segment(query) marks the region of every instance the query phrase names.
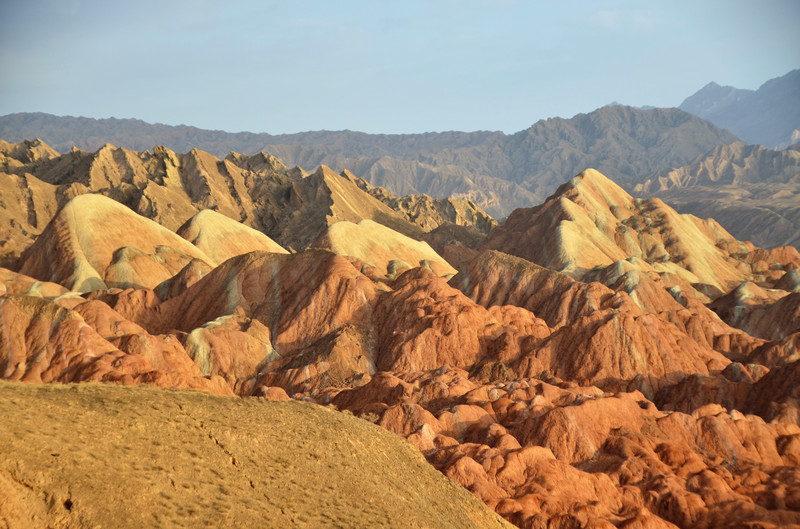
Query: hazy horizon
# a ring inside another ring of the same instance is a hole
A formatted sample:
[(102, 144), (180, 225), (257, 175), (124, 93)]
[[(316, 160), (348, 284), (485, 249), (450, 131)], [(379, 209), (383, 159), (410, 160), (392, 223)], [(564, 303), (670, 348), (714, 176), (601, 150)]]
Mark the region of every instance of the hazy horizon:
[(0, 67), (0, 114), (35, 112), (96, 118), (132, 118), (150, 122), (228, 131), (279, 134), (318, 130), (345, 130), (389, 134), (451, 131), (499, 130), (510, 134), (527, 128), (538, 120), (590, 112), (614, 101), (631, 106), (673, 107), (710, 82), (751, 90), (800, 66), (800, 2), (783, 0), (763, 3), (721, 1), (644, 4), (630, 1), (598, 2), (451, 1), (367, 2), (241, 2), (231, 6), (202, 1), (144, 2), (135, 6), (79, 0), (63, 2), (35, 1), (0, 4)]

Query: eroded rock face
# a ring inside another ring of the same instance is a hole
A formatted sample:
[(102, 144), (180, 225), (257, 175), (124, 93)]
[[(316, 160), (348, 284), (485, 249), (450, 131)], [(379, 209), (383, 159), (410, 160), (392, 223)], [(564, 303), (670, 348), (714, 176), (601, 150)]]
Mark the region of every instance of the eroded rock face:
[[(232, 258), (187, 288), (182, 293), (163, 302), (154, 296), (150, 297), (150, 309), (137, 313), (128, 307), (122, 310), (152, 331), (162, 333), (175, 329), (185, 334), (183, 341), (187, 352), (207, 375), (218, 375), (224, 378), (241, 394), (250, 394), (262, 387), (280, 385), (291, 393), (327, 386), (335, 379), (341, 383), (353, 376), (373, 374), (375, 349), (371, 336), (372, 310), (377, 294), (374, 284), (351, 265), (349, 260), (324, 250), (309, 250), (295, 255), (255, 252)], [(127, 306), (134, 292), (117, 294), (111, 306)]]
[(348, 170), (344, 170), (340, 175), (356, 184), (360, 188), (401, 214), (408, 220), (417, 225), (427, 232), (449, 225), (459, 226), (478, 233), (487, 234), (499, 224), (472, 200), (463, 198), (451, 198), (436, 199), (424, 194), (415, 194), (398, 197), (382, 187), (375, 187), (365, 180), (356, 176)]
[(55, 283), (39, 281), (33, 278), (4, 268), (0, 268), (0, 295), (7, 294), (14, 294), (53, 298), (61, 296), (70, 292), (67, 288)]
[(798, 524), (800, 517), (796, 504), (797, 468), (795, 461), (800, 425), (789, 422), (765, 423), (762, 418), (715, 405), (703, 406), (692, 413), (662, 412), (639, 392), (607, 394), (595, 387), (557, 386), (535, 379), (521, 379), (509, 384), (479, 385), (469, 381), (466, 371), (437, 370), (403, 380), (384, 373), (375, 376), (367, 386), (337, 392), (331, 402), (358, 415), (369, 417), (416, 444), (436, 468), (477, 495), (518, 527), (558, 526), (587, 527), (739, 527), (742, 523)]
[(551, 332), (545, 323), (527, 311), (506, 307), (491, 311), (476, 304), (447, 284), (445, 280), (422, 268), (405, 272), (392, 285), (392, 292), (382, 294), (375, 311), (375, 321), (379, 351), (378, 368), (385, 371), (412, 372), (431, 369), (445, 365), (470, 369), (484, 362), (510, 362), (534, 350), (534, 345)]
[[(0, 180), (10, 199), (0, 203), (0, 218), (8, 229), (0, 228), (0, 266), (12, 266), (19, 255), (39, 235), (61, 206), (77, 195), (102, 194), (171, 230), (182, 228), (188, 238), (215, 255), (209, 255), (214, 265), (243, 251), (264, 250), (281, 252), (283, 248), (299, 251), (310, 247), (333, 225), (341, 221), (357, 223), (367, 218), (408, 237), (419, 239), (435, 228), (458, 227), (456, 240), (474, 246), (496, 222), (470, 200), (456, 199), (433, 199), (424, 195), (409, 197), (383, 196), (365, 182), (348, 172), (337, 174), (324, 166), (310, 174), (299, 168), (289, 169), (275, 157), (263, 153), (247, 156), (233, 152), (222, 160), (196, 148), (183, 155), (159, 145), (151, 151), (137, 152), (107, 144), (93, 153), (76, 150), (62, 156), (39, 140), (32, 142), (0, 145)], [(248, 227), (265, 234), (268, 239), (246, 231)], [(409, 204), (420, 204), (412, 213)], [(236, 225), (224, 221), (223, 217), (236, 221)], [(230, 239), (231, 228), (239, 234)]]
[(87, 301), (70, 310), (46, 299), (29, 296), (6, 295), (0, 297), (0, 342), (4, 345), (0, 350), (0, 363), (6, 366), (3, 379), (31, 382), (63, 382), (86, 381), (120, 382), (128, 384), (150, 383), (163, 387), (188, 387), (207, 390), (229, 395), (232, 391), (222, 379), (204, 377), (195, 363), (188, 357), (179, 341), (173, 336), (152, 336), (134, 323), (127, 321), (112, 309), (100, 301)]
[[(713, 220), (703, 220), (687, 215), (681, 215), (658, 199), (635, 199), (599, 172), (588, 169), (563, 186), (542, 205), (535, 208), (515, 210), (504, 224), (492, 233), (484, 244), (484, 248), (495, 249), (519, 256), (545, 267), (564, 272), (579, 280), (596, 267), (605, 267), (620, 260), (638, 258), (667, 279), (693, 285), (707, 285), (698, 290), (716, 289), (720, 294), (751, 278), (778, 278), (788, 263), (773, 253), (770, 261), (760, 262), (763, 252), (758, 252), (752, 244), (737, 241)], [(792, 255), (789, 259), (793, 263), (797, 257)]]
[[(657, 387), (671, 378), (723, 369), (730, 361), (713, 348), (714, 344), (695, 340), (684, 322), (671, 320), (669, 310), (686, 310), (666, 292), (659, 294), (670, 302), (665, 308), (666, 315), (647, 312), (622, 288), (615, 291), (597, 282), (583, 283), (518, 258), (491, 251), (482, 254), (450, 281), (482, 305), (489, 306), (512, 304), (525, 308), (542, 318), (556, 330), (529, 354), (519, 358), (514, 371), (522, 376), (532, 376), (547, 371), (563, 379), (587, 383), (613, 384), (617, 381), (630, 380), (639, 375), (658, 380)], [(737, 332), (718, 321), (717, 330), (719, 334)], [(710, 312), (703, 307), (703, 316), (710, 317)]]
[(716, 299), (710, 306), (723, 319), (731, 325), (741, 329), (752, 335), (769, 340), (781, 340), (794, 333), (800, 332), (800, 293), (776, 289), (766, 289), (747, 281), (726, 295)]
[(582, 319), (571, 326), (562, 328), (551, 336), (536, 353), (535, 360), (524, 359), (519, 370), (529, 376), (540, 372), (541, 366), (563, 379), (605, 385), (624, 380), (630, 380), (641, 374), (646, 377), (659, 379), (658, 384), (693, 373), (706, 373), (723, 369), (730, 361), (720, 353), (702, 346), (669, 324), (650, 314), (619, 313), (599, 311)]
[(162, 313), (169, 318), (165, 325), (187, 332), (215, 319), (232, 314), (239, 307), (249, 317), (258, 320), (272, 330), (274, 343), (282, 354), (307, 345), (347, 322), (359, 322), (368, 317), (370, 302), (376, 295), (374, 284), (352, 266), (348, 260), (325, 250), (310, 250), (292, 255), (258, 252), (249, 253), (229, 260), (189, 288), (183, 294), (164, 302)]
[(487, 307), (491, 306), (514, 305), (528, 309), (546, 321), (548, 325), (556, 329), (569, 324), (600, 309), (619, 308), (625, 303), (625, 299), (601, 284), (579, 282), (565, 274), (553, 271), (526, 260), (496, 251), (485, 251), (472, 260), (451, 280), (451, 284), (463, 292), (480, 305)]
[(0, 187), (3, 191), (3, 198), (0, 202), (0, 266), (9, 267), (13, 266), (22, 251), (31, 245), (57, 211), (58, 205), (55, 193), (55, 187), (29, 174), (17, 175), (0, 171)]
[(6, 159), (15, 161), (19, 164), (23, 164), (52, 159), (58, 157), (59, 153), (37, 137), (35, 140), (27, 140), (17, 143), (9, 143), (0, 139), (0, 152)]
[(109, 353), (119, 353), (117, 348), (97, 334), (79, 315), (50, 301), (37, 297), (7, 295), (2, 297), (0, 306), (3, 314), (2, 337), (5, 371), (3, 375), (5, 379), (38, 382), (49, 382), (61, 379), (66, 381), (86, 379), (86, 364), (96, 363), (98, 358)]
[(281, 245), (298, 251), (310, 247), (333, 225), (341, 221), (357, 223), (365, 219), (371, 220), (407, 236), (420, 237), (423, 231), (388, 206), (359, 188), (348, 179), (321, 165), (314, 173), (303, 177), (293, 176), (282, 182), (267, 182), (256, 190), (264, 195), (268, 206), (261, 215), (262, 230)]
[[(729, 527), (800, 524), (800, 426), (795, 289), (796, 253), (791, 249), (761, 250), (726, 238), (712, 224), (672, 215), (658, 204), (633, 201), (589, 171), (532, 214), (527, 233), (565, 233), (579, 225), (595, 240), (563, 246), (534, 243), (541, 250), (577, 259), (560, 271), (494, 250), (460, 252), (463, 265), (457, 274), (426, 245), (359, 213), (388, 215), (385, 205), (346, 177), (322, 168), (313, 175), (299, 174), (261, 184), (292, 187), (271, 220), (288, 237), (312, 237), (332, 248), (287, 252), (262, 234), (208, 209), (196, 215), (175, 234), (101, 195), (82, 195), (68, 202), (22, 257), (23, 274), (0, 268), (0, 365), (5, 379), (39, 382), (95, 381), (193, 388), (229, 395), (308, 400), (346, 410), (410, 440), (441, 471), (519, 527)], [(653, 249), (689, 251), (695, 243), (722, 270), (713, 278), (689, 260), (659, 260)], [(164, 151), (162, 161), (205, 176), (222, 170), (219, 162), (197, 151), (174, 160)], [(170, 169), (164, 175), (167, 188), (179, 181), (196, 202), (224, 193)], [(232, 157), (224, 162), (251, 171), (279, 169), (269, 157)], [(566, 227), (536, 217), (547, 208)], [(390, 217), (397, 229), (411, 229), (402, 217)], [(285, 216), (291, 203), (302, 215)], [(662, 226), (646, 224), (663, 214)], [(134, 169), (123, 178), (140, 179)], [(119, 165), (120, 151), (109, 151)]]

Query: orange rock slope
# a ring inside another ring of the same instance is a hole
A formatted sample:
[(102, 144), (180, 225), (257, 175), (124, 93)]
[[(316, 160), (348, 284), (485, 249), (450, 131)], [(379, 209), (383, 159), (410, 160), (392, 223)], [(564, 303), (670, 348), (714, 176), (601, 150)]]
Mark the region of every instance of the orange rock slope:
[[(3, 378), (36, 382), (98, 381), (180, 387), (277, 400), (296, 398), (331, 405), (375, 422), (416, 444), (431, 464), (519, 527), (800, 527), (800, 370), (796, 280), (800, 257), (793, 249), (763, 250), (732, 239), (717, 223), (679, 215), (659, 201), (634, 200), (596, 171), (583, 172), (537, 209), (517, 211), (488, 237), (480, 254), (458, 253), (464, 263), (457, 272), (428, 246), (374, 219), (383, 209), (346, 178), (322, 169), (293, 188), (307, 198), (315, 180), (321, 202), (332, 188), (351, 201), (336, 201), (320, 230), (303, 231), (299, 217), (282, 226), (315, 238), (318, 248), (290, 252), (258, 232), (211, 211), (190, 214), (177, 234), (103, 196), (85, 193), (65, 204), (21, 258), (15, 271), (0, 269), (0, 364)], [(231, 157), (239, 166), (256, 168), (275, 160)], [(181, 162), (206, 167), (203, 154)], [(366, 209), (376, 215), (357, 218)]]

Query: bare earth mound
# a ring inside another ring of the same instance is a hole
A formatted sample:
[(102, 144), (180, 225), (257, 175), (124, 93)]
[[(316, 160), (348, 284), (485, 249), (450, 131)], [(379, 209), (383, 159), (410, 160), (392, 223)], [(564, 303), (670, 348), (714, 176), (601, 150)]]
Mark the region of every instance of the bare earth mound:
[(176, 233), (196, 246), (216, 264), (220, 264), (231, 257), (255, 251), (262, 251), (287, 254), (286, 250), (264, 234), (215, 211), (208, 209), (199, 212), (186, 222)]
[(0, 527), (116, 528), (129, 527), (414, 527), (423, 528), (510, 527), (469, 492), (450, 481), (430, 466), (411, 444), (377, 426), (334, 410), (304, 403), (216, 397), (197, 392), (108, 385), (31, 385), (5, 382), (0, 385), (0, 444)]
[(59, 211), (33, 245), (26, 250), (19, 261), (20, 272), (34, 277), (48, 279), (83, 292), (111, 286), (124, 287), (134, 286), (153, 287), (173, 276), (192, 259), (211, 261), (202, 251), (170, 230), (134, 212), (113, 200), (98, 194), (85, 194), (72, 199)]
[(375, 267), (377, 272), (381, 274), (391, 273), (392, 262), (398, 260), (412, 267), (420, 266), (424, 263), (439, 275), (453, 275), (457, 271), (440, 256), (425, 242), (415, 240), (369, 219), (364, 219), (357, 223), (343, 221), (332, 224), (318, 246), (327, 247), (339, 255), (356, 257)]

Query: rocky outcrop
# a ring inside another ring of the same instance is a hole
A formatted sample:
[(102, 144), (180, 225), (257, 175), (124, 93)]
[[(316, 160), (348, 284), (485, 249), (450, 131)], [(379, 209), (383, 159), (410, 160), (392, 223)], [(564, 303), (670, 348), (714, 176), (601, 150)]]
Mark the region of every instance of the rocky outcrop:
[(38, 297), (53, 298), (65, 295), (71, 292), (67, 288), (55, 283), (40, 281), (28, 276), (14, 272), (4, 268), (0, 268), (0, 295), (9, 294), (14, 294)]
[[(278, 251), (283, 248), (299, 251), (311, 246), (324, 236), (330, 227), (341, 221), (356, 223), (367, 220), (383, 225), (405, 236), (419, 240), (436, 228), (461, 228), (430, 239), (440, 249), (455, 242), (471, 247), (475, 246), (496, 222), (471, 201), (458, 199), (432, 199), (426, 196), (399, 197), (379, 192), (347, 171), (337, 174), (323, 165), (311, 175), (299, 168), (289, 169), (274, 157), (261, 153), (249, 156), (233, 153), (221, 160), (196, 148), (183, 155), (159, 146), (150, 151), (137, 152), (107, 144), (92, 153), (76, 150), (60, 156), (41, 142), (4, 144), (6, 165), (0, 175), (0, 183), (13, 194), (12, 200), (0, 202), (0, 215), (10, 227), (0, 240), (0, 264), (12, 265), (23, 249), (30, 245), (61, 206), (74, 197), (84, 194), (103, 194), (171, 230), (179, 230), (206, 250), (216, 247), (221, 254), (213, 257), (214, 264), (243, 251), (259, 250)], [(215, 217), (216, 230), (236, 230), (242, 234), (234, 239), (220, 233), (211, 241), (210, 217)], [(247, 227), (264, 234), (266, 239), (252, 233), (245, 235)], [(239, 244), (238, 248), (227, 248), (232, 244)]]
[[(372, 306), (377, 295), (374, 285), (344, 258), (323, 250), (309, 250), (295, 255), (255, 252), (230, 259), (177, 296), (155, 306), (143, 316), (157, 333), (175, 329), (188, 333), (185, 342), (187, 352), (201, 367), (205, 374), (223, 376), (241, 393), (249, 393), (255, 387), (276, 385), (272, 375), (259, 382), (256, 377), (300, 366), (301, 378), (291, 377), (292, 383), (284, 385), (294, 393), (316, 374), (309, 374), (309, 367), (322, 362), (316, 369), (323, 372), (341, 367), (327, 359), (336, 343), (341, 350), (342, 329), (349, 326), (370, 327)], [(354, 362), (361, 377), (374, 372), (374, 350), (366, 344)], [(325, 378), (310, 385), (325, 385)]]
[(61, 156), (58, 152), (40, 139), (38, 138), (32, 140), (24, 140), (18, 143), (9, 143), (0, 139), (0, 155), (4, 164), (9, 166), (18, 167), (26, 164), (35, 163), (44, 160), (49, 160)]
[(391, 286), (393, 291), (382, 294), (375, 311), (376, 337), (379, 349), (378, 368), (383, 371), (414, 372), (449, 366), (478, 370), (482, 364), (509, 363), (526, 354), (531, 354), (540, 340), (550, 335), (550, 330), (545, 323), (529, 312), (511, 307), (495, 307), (488, 310), (474, 303), (461, 293), (448, 285), (445, 280), (422, 268), (405, 272)]
[(404, 215), (407, 220), (419, 226), (427, 232), (449, 224), (469, 228), (479, 233), (488, 234), (498, 223), (470, 199), (448, 198), (433, 198), (424, 194), (414, 194), (399, 197), (381, 187), (375, 187), (365, 180), (356, 176), (346, 168), (341, 175), (354, 183), (360, 188), (398, 212)]
[[(469, 263), (450, 282), (476, 302), (485, 307), (515, 305), (533, 312), (557, 332), (532, 355), (540, 360), (528, 362), (527, 372), (532, 375), (546, 369), (567, 379), (582, 376), (584, 381), (601, 382), (604, 372), (608, 378), (623, 380), (637, 375), (662, 377), (668, 373), (690, 373), (722, 368), (729, 362), (718, 353), (734, 356), (751, 352), (762, 343), (727, 325), (693, 296), (682, 295), (675, 287), (669, 288), (636, 272), (627, 271), (619, 277), (604, 275), (611, 288), (596, 282), (584, 283), (516, 257), (494, 251), (486, 251)], [(611, 355), (604, 359), (598, 354), (602, 350)]]
[(195, 363), (187, 356), (180, 343), (174, 336), (151, 336), (137, 325), (126, 320), (103, 303), (90, 301), (77, 306), (73, 311), (46, 299), (29, 296), (5, 295), (0, 298), (0, 344), (0, 363), (6, 367), (2, 375), (4, 379), (31, 382), (58, 382), (91, 381), (118, 382), (129, 384), (149, 383), (163, 387), (188, 387), (208, 390), (229, 395), (232, 391), (222, 379), (204, 377)]
[(474, 493), (510, 521), (523, 528), (570, 523), (575, 527), (740, 527), (742, 523), (758, 521), (778, 525), (800, 522), (795, 502), (797, 424), (780, 423), (765, 424), (762, 419), (710, 405), (690, 413), (661, 412), (639, 392), (606, 394), (594, 387), (552, 384), (536, 379), (521, 379), (508, 384), (479, 385), (469, 380), (463, 370), (437, 370), (405, 379), (379, 373), (365, 386), (336, 392), (331, 402), (358, 415), (370, 417), (416, 444), (434, 466)]
[(400, 215), (381, 202), (360, 189), (351, 181), (322, 165), (316, 172), (306, 177), (293, 180), (283, 187), (276, 187), (272, 192), (276, 197), (262, 219), (263, 231), (285, 247), (300, 250), (310, 246), (332, 225), (340, 221), (358, 222), (365, 219), (374, 221), (405, 235), (419, 237), (423, 230), (407, 221)]
[(770, 340), (781, 340), (792, 334), (800, 331), (800, 293), (791, 293), (778, 289), (766, 289), (747, 281), (724, 296), (716, 299), (710, 306), (721, 318), (731, 325), (741, 329), (754, 336)]
[(21, 252), (31, 245), (55, 214), (58, 208), (55, 187), (29, 174), (22, 175), (10, 174), (0, 170), (0, 187), (4, 191), (0, 200), (0, 266), (9, 267), (14, 265)]

